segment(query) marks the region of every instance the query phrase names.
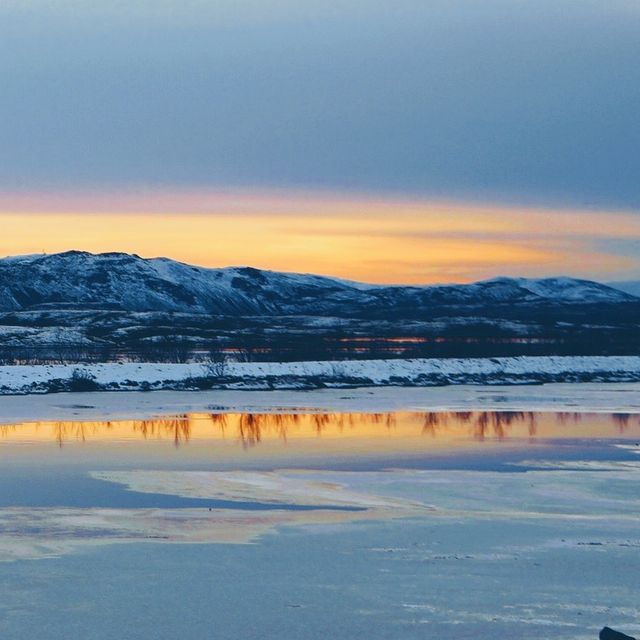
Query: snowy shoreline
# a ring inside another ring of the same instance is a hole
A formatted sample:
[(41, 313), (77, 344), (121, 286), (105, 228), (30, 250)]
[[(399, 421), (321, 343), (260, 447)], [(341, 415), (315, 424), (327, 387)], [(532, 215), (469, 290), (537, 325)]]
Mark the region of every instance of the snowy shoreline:
[(366, 360), (325, 362), (231, 363), (224, 365), (145, 363), (115, 363), (40, 365), (16, 365), (0, 366), (0, 395), (19, 395), (77, 391), (154, 391), (165, 390), (194, 391), (211, 389), (242, 390), (292, 390), (394, 386), (403, 387), (430, 387), (454, 385), (515, 385), (582, 382), (603, 383), (640, 382), (640, 356), (525, 356), (501, 358)]

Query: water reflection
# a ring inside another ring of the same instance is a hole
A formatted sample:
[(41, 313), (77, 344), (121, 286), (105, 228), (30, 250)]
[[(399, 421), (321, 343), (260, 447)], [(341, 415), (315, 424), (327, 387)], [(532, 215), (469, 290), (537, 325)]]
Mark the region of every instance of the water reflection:
[(419, 437), (440, 440), (471, 439), (478, 442), (511, 438), (561, 437), (602, 437), (628, 434), (632, 436), (640, 434), (640, 416), (633, 414), (540, 413), (515, 411), (435, 412), (354, 413), (194, 413), (140, 420), (92, 421), (51, 421), (0, 425), (0, 439), (9, 442), (55, 442), (61, 447), (70, 442), (138, 440), (170, 440), (177, 447), (193, 440), (226, 440), (237, 443), (245, 449), (250, 449), (267, 440), (285, 443), (292, 439), (317, 438), (355, 438), (366, 439)]

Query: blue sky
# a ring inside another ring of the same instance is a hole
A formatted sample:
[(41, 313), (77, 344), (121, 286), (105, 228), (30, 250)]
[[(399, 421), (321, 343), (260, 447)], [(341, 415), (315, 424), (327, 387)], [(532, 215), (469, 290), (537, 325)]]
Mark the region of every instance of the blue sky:
[[(137, 1), (3, 0), (0, 9), (0, 194), (66, 191), (265, 189), (299, 193), (304, 191), (466, 203), (635, 213), (640, 206), (640, 3), (629, 0), (483, 0), (348, 0), (233, 0), (145, 0)], [(597, 240), (604, 251), (625, 256), (636, 253), (638, 238), (613, 236)]]

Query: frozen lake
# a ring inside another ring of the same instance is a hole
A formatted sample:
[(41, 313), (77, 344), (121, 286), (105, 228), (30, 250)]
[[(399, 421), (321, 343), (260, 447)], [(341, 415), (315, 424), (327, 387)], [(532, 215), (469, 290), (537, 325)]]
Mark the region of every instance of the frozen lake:
[(487, 638), (491, 637), (593, 639), (605, 623), (633, 634), (638, 625), (637, 580), (640, 569), (640, 431), (639, 384), (501, 388), (391, 389), (335, 391), (90, 394), (0, 398), (0, 639), (245, 638)]

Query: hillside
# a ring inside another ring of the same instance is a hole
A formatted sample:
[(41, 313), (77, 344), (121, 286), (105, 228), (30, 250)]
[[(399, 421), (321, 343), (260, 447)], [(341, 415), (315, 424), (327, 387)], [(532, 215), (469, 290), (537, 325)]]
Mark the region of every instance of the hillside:
[(212, 269), (193, 266), (164, 258), (146, 259), (123, 253), (94, 254), (75, 251), (59, 254), (12, 257), (0, 260), (0, 363), (133, 359), (178, 362), (215, 352), (246, 360), (309, 360), (404, 357), (469, 357), (529, 355), (603, 355), (640, 353), (640, 298), (599, 283), (564, 277), (543, 279), (497, 278), (472, 284), (440, 286), (388, 286), (365, 284), (312, 275), (274, 272), (247, 267)]
[(201, 313), (232, 316), (258, 315), (263, 316), (307, 315), (361, 317), (407, 316), (414, 317), (437, 307), (480, 307), (490, 305), (524, 305), (615, 304), (638, 300), (634, 296), (599, 283), (569, 278), (528, 279), (503, 277), (467, 285), (431, 286), (373, 286), (313, 275), (274, 272), (245, 267), (214, 269), (193, 266), (164, 258), (145, 259), (135, 255), (120, 253), (91, 254), (86, 252), (71, 251), (61, 254), (14, 257), (0, 260), (0, 311), (20, 311), (43, 308), (114, 309), (136, 312), (152, 311), (163, 312)]

